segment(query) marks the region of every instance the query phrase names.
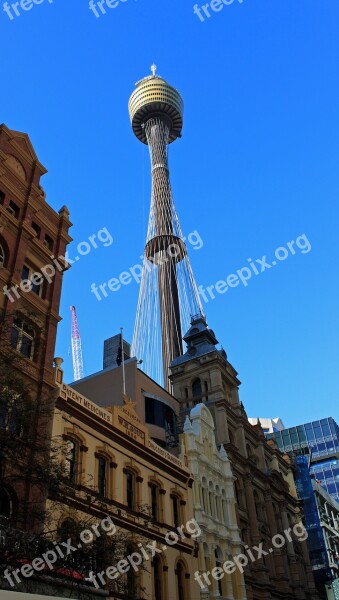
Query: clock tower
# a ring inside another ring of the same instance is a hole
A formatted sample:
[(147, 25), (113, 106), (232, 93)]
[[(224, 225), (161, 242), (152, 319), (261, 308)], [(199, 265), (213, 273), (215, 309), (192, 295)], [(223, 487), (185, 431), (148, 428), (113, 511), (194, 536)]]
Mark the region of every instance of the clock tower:
[[(183, 430), (185, 421), (193, 407), (202, 403), (208, 408), (213, 418), (217, 447), (225, 450), (230, 461), (234, 478), (237, 520), (243, 544), (252, 547), (262, 544), (265, 551), (272, 546), (272, 539), (302, 520), (293, 474), (293, 466), (288, 456), (282, 454), (275, 443), (266, 440), (260, 423), (254, 426), (249, 423), (246, 412), (239, 398), (239, 381), (237, 372), (229, 361), (225, 350), (217, 348), (218, 341), (213, 330), (208, 327), (206, 320), (201, 314), (192, 318), (190, 328), (184, 337), (186, 351), (171, 362), (171, 379), (175, 397), (180, 401), (180, 425)], [(317, 598), (306, 542), (306, 540), (285, 543), (284, 548), (278, 548), (247, 566), (244, 572), (247, 598), (253, 600)]]

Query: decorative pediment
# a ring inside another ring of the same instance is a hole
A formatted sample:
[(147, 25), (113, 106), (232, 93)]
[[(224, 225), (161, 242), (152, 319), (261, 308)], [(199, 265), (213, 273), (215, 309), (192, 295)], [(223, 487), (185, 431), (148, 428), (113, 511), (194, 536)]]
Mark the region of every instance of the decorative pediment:
[(12, 140), (19, 148), (23, 152), (33, 161), (37, 161), (37, 156), (35, 152), (32, 144), (27, 134), (18, 131), (10, 130), (12, 135)]
[(144, 445), (146, 445), (148, 441), (148, 428), (143, 424), (136, 411), (135, 408), (136, 403), (125, 395), (123, 395), (123, 406), (113, 406), (111, 410), (113, 415), (113, 424), (119, 429), (124, 432), (127, 436)]

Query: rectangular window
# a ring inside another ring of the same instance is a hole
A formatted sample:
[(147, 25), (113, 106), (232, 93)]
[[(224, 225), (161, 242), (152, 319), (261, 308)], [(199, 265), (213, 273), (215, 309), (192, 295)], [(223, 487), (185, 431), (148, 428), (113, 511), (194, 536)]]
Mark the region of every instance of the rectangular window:
[(152, 483), (150, 486), (151, 490), (151, 514), (154, 520), (158, 520), (158, 487), (156, 484)]
[(103, 457), (99, 457), (98, 460), (98, 491), (100, 496), (102, 497), (106, 497), (107, 493), (107, 460)]
[(145, 398), (145, 417), (146, 423), (154, 424), (155, 420), (154, 400), (152, 398), (146, 397)]
[(334, 445), (333, 441), (327, 441), (325, 442), (326, 448), (327, 450), (331, 452), (334, 452)]
[(286, 446), (290, 445), (291, 443), (289, 432), (283, 432), (282, 437), (283, 445)]
[(36, 235), (39, 238), (40, 237), (41, 229), (39, 225), (37, 223), (33, 222), (31, 224), (32, 229), (35, 231)]
[(299, 444), (299, 442), (298, 437), (296, 432), (292, 432), (291, 435), (292, 444)]
[(316, 440), (317, 439), (321, 439), (323, 436), (322, 431), (320, 427), (321, 426), (316, 426), (318, 427), (314, 427), (314, 432)]
[(32, 268), (31, 268), (26, 265), (24, 265), (22, 271), (22, 281), (26, 281), (26, 280), (30, 281), (34, 274), (36, 275), (37, 274), (42, 276), (38, 279), (39, 278), (35, 277), (35, 281), (37, 280), (42, 282), (38, 283), (32, 282), (32, 287), (31, 291), (40, 297), (44, 299), (46, 294), (46, 288), (45, 284), (46, 282), (43, 277), (39, 272), (35, 273)]
[(314, 441), (315, 438), (314, 433), (312, 429), (308, 430), (306, 430), (306, 436), (308, 441)]
[(77, 443), (73, 440), (69, 439), (67, 442), (66, 465), (66, 469), (67, 475), (69, 480), (74, 483), (76, 479), (77, 465)]
[(331, 420), (330, 424), (330, 428), (333, 434), (336, 435), (338, 434), (336, 433), (338, 433), (334, 422)]
[(173, 516), (173, 522), (175, 527), (179, 527), (180, 525), (179, 520), (179, 498), (176, 496), (172, 496), (172, 500)]
[(0, 204), (3, 205), (5, 197), (5, 193), (4, 192), (0, 190)]
[(129, 509), (133, 510), (134, 508), (134, 482), (135, 478), (133, 473), (132, 473), (128, 471), (126, 473), (126, 489), (127, 505)]
[(20, 210), (18, 206), (12, 201), (10, 201), (8, 206), (6, 210), (13, 216), (18, 219), (19, 217)]
[(53, 241), (51, 237), (46, 234), (45, 233), (44, 243), (49, 249), (49, 250), (53, 251)]
[(323, 424), (322, 427), (322, 429), (324, 437), (330, 436), (331, 434), (330, 428), (328, 424)]
[(26, 322), (22, 319), (18, 318), (15, 318), (12, 328), (11, 335), (11, 346), (19, 352), (26, 358), (34, 361), (35, 343), (35, 332), (33, 328)]

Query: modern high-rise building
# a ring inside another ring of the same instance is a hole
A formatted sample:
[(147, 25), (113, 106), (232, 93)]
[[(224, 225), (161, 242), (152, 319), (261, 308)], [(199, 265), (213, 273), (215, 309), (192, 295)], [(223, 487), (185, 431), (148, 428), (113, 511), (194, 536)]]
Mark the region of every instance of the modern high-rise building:
[[(103, 369), (117, 366), (121, 363), (122, 357), (121, 338), (121, 334), (117, 334), (109, 338), (104, 341), (103, 365)], [(124, 358), (126, 361), (131, 357), (131, 353), (130, 344), (125, 340), (123, 340)]]
[(322, 487), (312, 476), (309, 471), (309, 464), (307, 455), (298, 454), (294, 459), (296, 487), (303, 506), (304, 520), (308, 535), (307, 541), (312, 568), (317, 588), (321, 597), (325, 597), (329, 586), (332, 591), (336, 590), (334, 583), (338, 580), (339, 570), (339, 505)]
[(329, 417), (318, 421), (315, 421), (289, 428), (267, 435), (267, 439), (274, 438), (276, 441), (280, 450), (290, 454), (304, 454), (309, 456), (310, 472), (326, 491), (337, 501), (339, 501), (339, 426), (332, 417)]
[(271, 433), (285, 429), (285, 427), (282, 421), (279, 417), (275, 418), (263, 418), (259, 417), (261, 418), (250, 418), (248, 419), (251, 424), (251, 425), (255, 425), (260, 423), (264, 433), (266, 434)]

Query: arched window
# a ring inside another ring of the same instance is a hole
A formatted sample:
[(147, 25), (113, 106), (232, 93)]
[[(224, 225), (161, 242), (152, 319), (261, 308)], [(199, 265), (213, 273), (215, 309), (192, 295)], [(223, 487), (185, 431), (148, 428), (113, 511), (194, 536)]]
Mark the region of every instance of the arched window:
[(150, 482), (149, 484), (150, 490), (150, 496), (151, 514), (152, 518), (156, 521), (160, 521), (160, 489), (158, 484), (154, 482)]
[[(126, 574), (126, 594), (124, 597), (128, 600), (130, 599), (133, 600), (137, 597), (138, 585), (138, 578), (135, 569), (129, 569)], [(139, 550), (132, 544), (128, 544), (126, 548), (126, 556), (130, 556)]]
[(0, 515), (1, 517), (10, 518), (12, 510), (11, 509), (11, 500), (9, 495), (7, 491), (3, 489), (0, 492)]
[(282, 525), (281, 512), (280, 512), (278, 504), (277, 505), (274, 501), (273, 505), (275, 514), (276, 522), (276, 524), (278, 532), (282, 531), (283, 529)]
[(177, 565), (176, 569), (177, 589), (177, 594), (178, 600), (185, 600), (187, 599), (185, 591), (185, 572), (184, 565), (180, 562), (178, 562)]
[(193, 381), (192, 386), (192, 393), (193, 397), (198, 397), (202, 395), (202, 391), (201, 380), (199, 379), (197, 379)]
[(153, 574), (154, 596), (154, 600), (163, 600), (163, 585), (162, 568), (162, 564), (160, 559), (158, 556), (154, 556), (153, 561)]
[[(222, 558), (222, 554), (220, 548), (217, 548), (215, 551), (215, 557), (216, 561), (215, 563), (217, 568), (222, 568), (222, 562), (223, 562)], [(223, 591), (221, 578), (217, 580), (218, 584), (218, 588), (220, 596), (223, 596)]]
[(248, 444), (246, 444), (247, 456), (250, 457), (253, 455), (253, 451), (250, 445)]
[(4, 267), (5, 265), (5, 257), (6, 259), (5, 251), (1, 243), (0, 244), (0, 268)]
[(59, 526), (58, 531), (58, 535), (60, 540), (63, 540), (70, 539), (74, 542), (77, 538), (78, 532), (76, 523), (73, 519), (69, 518), (67, 518), (63, 520)]
[(78, 442), (71, 438), (67, 438), (66, 441), (66, 476), (71, 482), (75, 483), (77, 478), (78, 464), (78, 455), (79, 447)]
[(135, 510), (136, 504), (136, 476), (135, 472), (129, 469), (124, 469), (125, 477), (125, 494), (127, 507), (132, 510)]
[(236, 502), (238, 506), (239, 508), (240, 506), (240, 491), (239, 482), (237, 481), (235, 481), (234, 488)]
[(98, 492), (101, 497), (106, 497), (108, 489), (107, 481), (108, 477), (108, 471), (107, 458), (98, 454), (97, 460), (98, 472)]
[(203, 505), (203, 509), (206, 514), (207, 512), (207, 490), (204, 488), (202, 488), (202, 493)]
[(225, 495), (225, 491), (223, 489), (217, 498), (218, 502), (218, 508), (219, 520), (223, 523), (225, 523), (225, 519), (224, 515), (223, 508), (222, 500)]
[(185, 519), (183, 518), (182, 511), (182, 501), (180, 497), (176, 494), (171, 494), (172, 511), (173, 517), (173, 521), (174, 527), (179, 527)]
[(209, 493), (209, 498), (210, 514), (211, 516), (215, 516), (214, 513), (214, 512), (213, 495), (211, 491)]
[(260, 499), (257, 490), (254, 490), (253, 493), (253, 497), (255, 504), (255, 508), (258, 519), (261, 519), (261, 510)]

